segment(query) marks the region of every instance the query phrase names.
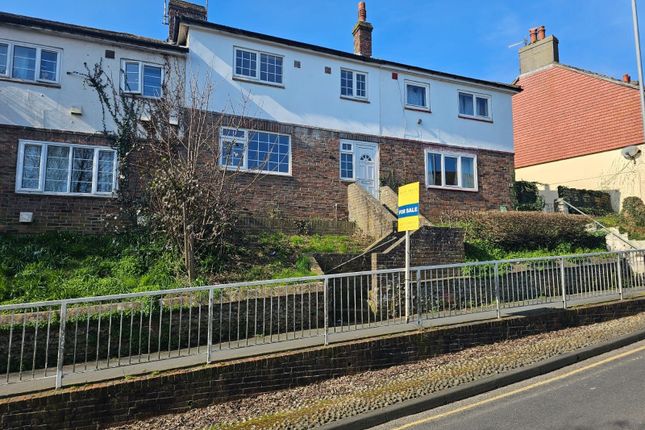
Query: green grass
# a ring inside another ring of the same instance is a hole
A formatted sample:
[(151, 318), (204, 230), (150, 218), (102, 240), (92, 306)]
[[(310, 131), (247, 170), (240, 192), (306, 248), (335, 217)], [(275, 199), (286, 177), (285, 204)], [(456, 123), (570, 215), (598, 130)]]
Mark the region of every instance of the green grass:
[[(144, 234), (137, 234), (109, 236), (84, 236), (73, 234), (47, 234), (30, 236), (0, 236), (0, 303), (12, 303), (51, 300), (175, 288), (188, 285), (183, 275), (180, 258), (172, 249)], [(311, 269), (310, 255), (315, 253), (350, 252), (362, 249), (362, 244), (348, 236), (291, 236), (280, 234), (265, 234), (253, 237), (247, 237), (228, 247), (223, 254), (205, 255), (198, 263), (199, 278), (197, 284), (310, 276), (315, 274)]]

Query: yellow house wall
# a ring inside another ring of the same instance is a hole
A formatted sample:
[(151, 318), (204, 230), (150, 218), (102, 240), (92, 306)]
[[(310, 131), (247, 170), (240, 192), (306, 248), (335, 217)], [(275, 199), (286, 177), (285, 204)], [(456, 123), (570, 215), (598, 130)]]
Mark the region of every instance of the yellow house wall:
[[(635, 161), (625, 160), (620, 149), (527, 167), (515, 169), (516, 179), (537, 182), (548, 207), (552, 207), (553, 202), (557, 197), (557, 187), (561, 185), (572, 188), (598, 190), (608, 192), (611, 196), (613, 209), (619, 210), (623, 199), (630, 196), (637, 196), (644, 200), (645, 160), (642, 156)], [(639, 145), (640, 150), (645, 151), (645, 145)]]

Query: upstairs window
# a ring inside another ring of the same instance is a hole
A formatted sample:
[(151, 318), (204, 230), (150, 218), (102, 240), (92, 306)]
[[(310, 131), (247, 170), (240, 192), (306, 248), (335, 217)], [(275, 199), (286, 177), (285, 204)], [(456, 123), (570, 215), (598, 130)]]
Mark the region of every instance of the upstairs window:
[(459, 92), (459, 115), (462, 117), (488, 120), (492, 120), (491, 111), (490, 113), (491, 96), (479, 94), (463, 92)]
[(30, 141), (20, 141), (16, 183), (16, 192), (22, 192), (48, 194), (81, 195), (112, 195), (116, 187), (116, 151), (110, 148), (71, 144)]
[(360, 72), (345, 69), (341, 69), (340, 81), (341, 91), (341, 97), (360, 99), (366, 100), (368, 98), (367, 93), (367, 74)]
[(124, 60), (122, 63), (122, 90), (127, 93), (140, 95), (151, 98), (161, 98), (163, 92), (162, 88), (163, 82), (163, 69), (161, 66), (138, 61)]
[(429, 99), (430, 86), (427, 84), (418, 83), (414, 82), (405, 82), (406, 92), (406, 101), (405, 105), (409, 108), (415, 109), (430, 110)]
[(0, 41), (0, 76), (8, 77), (19, 80), (33, 82), (57, 83), (59, 81), (60, 53), (58, 50), (33, 45)]
[(445, 153), (432, 150), (426, 150), (426, 186), (433, 188), (445, 188), (476, 191), (478, 187), (477, 182), (477, 160), (475, 155)]
[(273, 133), (240, 129), (222, 128), (220, 135), (220, 165), (232, 170), (248, 171), (287, 175), (291, 174), (291, 159), (290, 136)]
[(245, 49), (235, 48), (235, 61), (234, 76), (275, 85), (283, 85), (283, 57), (278, 55)]

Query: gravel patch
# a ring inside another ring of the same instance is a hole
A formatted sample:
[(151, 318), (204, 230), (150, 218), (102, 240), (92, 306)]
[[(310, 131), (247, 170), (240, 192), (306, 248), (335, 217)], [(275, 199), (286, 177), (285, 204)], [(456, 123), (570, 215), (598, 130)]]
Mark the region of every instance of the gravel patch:
[(569, 352), (645, 329), (645, 312), (637, 315), (582, 327), (571, 328), (473, 348), (416, 362), (329, 380), (307, 386), (263, 394), (244, 399), (192, 410), (184, 413), (161, 416), (116, 427), (116, 429), (208, 429), (212, 430), (289, 429), (307, 430), (330, 422), (443, 390), (490, 376), (533, 364)]

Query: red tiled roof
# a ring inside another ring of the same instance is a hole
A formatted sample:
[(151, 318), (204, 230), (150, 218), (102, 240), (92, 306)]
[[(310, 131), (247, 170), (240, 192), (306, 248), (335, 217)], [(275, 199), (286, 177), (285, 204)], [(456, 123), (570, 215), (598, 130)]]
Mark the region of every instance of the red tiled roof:
[(605, 77), (566, 66), (556, 64), (550, 67), (519, 77), (517, 83), (524, 91), (513, 96), (513, 119), (516, 168), (524, 167), (640, 144), (644, 142), (638, 87)]

